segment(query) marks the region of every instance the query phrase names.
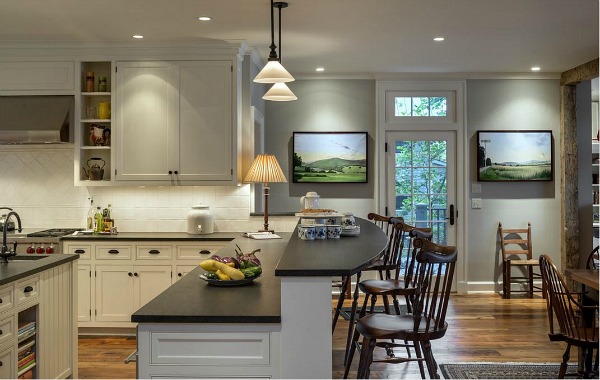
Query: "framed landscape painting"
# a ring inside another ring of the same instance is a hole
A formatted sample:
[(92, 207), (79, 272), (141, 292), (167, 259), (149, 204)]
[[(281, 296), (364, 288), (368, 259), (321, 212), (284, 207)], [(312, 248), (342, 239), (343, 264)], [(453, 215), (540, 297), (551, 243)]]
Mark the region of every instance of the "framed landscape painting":
[(477, 138), (478, 149), (477, 158), (477, 180), (490, 182), (497, 181), (503, 182), (510, 181), (553, 181), (553, 147), (552, 130), (527, 130), (525, 131), (477, 131)]
[(367, 172), (368, 164), (367, 160), (368, 132), (293, 132), (293, 182), (298, 183), (367, 183)]

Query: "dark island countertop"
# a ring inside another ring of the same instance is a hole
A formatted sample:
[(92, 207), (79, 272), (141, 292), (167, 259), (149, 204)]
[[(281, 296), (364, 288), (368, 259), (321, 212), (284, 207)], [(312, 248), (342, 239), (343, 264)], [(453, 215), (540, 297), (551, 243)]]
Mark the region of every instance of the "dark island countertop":
[(294, 232), (275, 271), (275, 276), (349, 276), (355, 274), (370, 265), (381, 256), (387, 244), (387, 237), (383, 231), (373, 223), (360, 217), (355, 219), (360, 228), (360, 234), (355, 236), (343, 236), (339, 239), (315, 240), (302, 240), (297, 237), (297, 231)]
[(361, 235), (328, 240), (303, 241), (298, 238), (296, 231), (292, 233), (277, 233), (283, 239), (263, 240), (255, 240), (237, 236), (233, 241), (217, 252), (221, 256), (233, 256), (236, 243), (246, 253), (260, 247), (261, 251), (257, 255), (263, 267), (263, 275), (251, 284), (235, 287), (225, 287), (210, 285), (198, 277), (204, 271), (198, 267), (133, 314), (130, 321), (141, 323), (281, 323), (281, 295), (280, 276), (334, 276), (355, 274), (369, 265), (381, 255), (387, 243), (387, 238), (384, 232), (372, 223), (364, 219), (356, 218), (361, 228)]
[(236, 238), (240, 237), (241, 233), (236, 233), (216, 232), (211, 234), (197, 235), (191, 235), (184, 232), (120, 232), (114, 235), (106, 234), (108, 235), (84, 234), (80, 233), (73, 235), (68, 235), (61, 237), (61, 241), (79, 241), (83, 240), (106, 241), (131, 241), (142, 240), (165, 241), (230, 241)]
[(18, 255), (10, 259), (9, 258), (9, 263), (0, 263), (0, 285), (7, 284), (26, 277), (46, 270), (59, 265), (78, 259), (79, 255), (63, 254), (37, 254), (33, 255)]

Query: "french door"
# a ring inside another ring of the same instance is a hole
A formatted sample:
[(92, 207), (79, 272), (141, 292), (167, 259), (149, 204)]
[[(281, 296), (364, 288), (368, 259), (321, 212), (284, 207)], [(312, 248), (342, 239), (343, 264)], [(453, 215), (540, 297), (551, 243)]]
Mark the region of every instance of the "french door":
[(386, 203), (388, 215), (401, 217), (412, 226), (433, 228), (433, 242), (444, 245), (456, 245), (456, 219), (457, 215), (456, 204), (456, 168), (457, 164), (456, 155), (456, 133), (452, 131), (410, 131), (406, 132), (386, 132), (387, 151), (386, 156)]

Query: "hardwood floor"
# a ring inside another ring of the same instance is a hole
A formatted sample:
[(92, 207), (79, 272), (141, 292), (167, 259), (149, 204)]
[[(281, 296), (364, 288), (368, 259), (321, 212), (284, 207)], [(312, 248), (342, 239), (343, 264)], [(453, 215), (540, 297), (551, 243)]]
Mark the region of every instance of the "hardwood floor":
[[(548, 341), (548, 327), (545, 300), (538, 298), (514, 298), (506, 301), (498, 295), (452, 295), (447, 319), (449, 328), (445, 338), (431, 342), (437, 363), (470, 362), (560, 362), (565, 347), (564, 343)], [(135, 363), (124, 364), (123, 360), (135, 349), (135, 337), (79, 337), (79, 378), (135, 378)], [(376, 364), (372, 366), (371, 378), (419, 378), (417, 363), (404, 363), (402, 364)], [(333, 341), (333, 367), (332, 378), (343, 378), (343, 357), (348, 323), (341, 318), (336, 328)], [(355, 378), (358, 358), (355, 358), (349, 378)]]

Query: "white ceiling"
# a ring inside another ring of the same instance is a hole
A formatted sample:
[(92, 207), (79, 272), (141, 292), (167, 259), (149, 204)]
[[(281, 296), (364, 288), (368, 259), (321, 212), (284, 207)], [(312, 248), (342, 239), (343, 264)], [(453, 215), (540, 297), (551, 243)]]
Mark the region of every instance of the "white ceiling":
[[(598, 57), (599, 15), (598, 0), (288, 0), (290, 6), (282, 11), (282, 63), (296, 77), (317, 76), (372, 76), (400, 73), (473, 73), (485, 75), (499, 73), (530, 73), (531, 66), (541, 66), (540, 75), (562, 72)], [(148, 45), (167, 42), (204, 43), (206, 39), (246, 41), (248, 45), (258, 48), (261, 57), (266, 60), (270, 38), (270, 0), (0, 0), (0, 43), (26, 42), (127, 43)], [(199, 15), (210, 15), (214, 19), (206, 24), (196, 20)], [(326, 68), (325, 74), (316, 74), (314, 70), (318, 65)], [(132, 34), (144, 34), (144, 40), (132, 40)], [(434, 36), (444, 36), (446, 40), (440, 43), (432, 41)]]

